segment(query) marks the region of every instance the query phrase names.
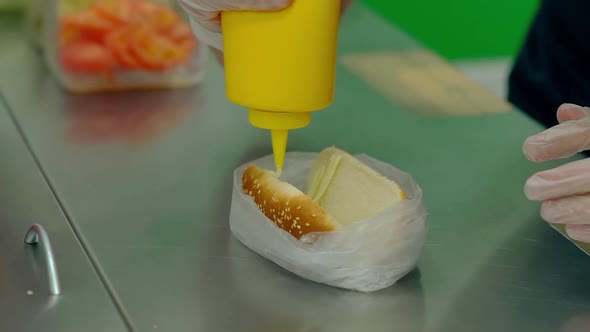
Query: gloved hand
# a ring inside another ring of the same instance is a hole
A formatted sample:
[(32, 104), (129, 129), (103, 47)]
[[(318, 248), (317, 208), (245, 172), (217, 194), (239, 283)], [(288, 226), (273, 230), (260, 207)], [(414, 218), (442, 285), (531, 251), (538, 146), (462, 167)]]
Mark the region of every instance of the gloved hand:
[(218, 50), (223, 50), (220, 20), (220, 11), (239, 10), (264, 11), (273, 11), (282, 9), (290, 5), (292, 0), (178, 0), (178, 3), (188, 12), (193, 30), (198, 38), (203, 42)]
[[(178, 0), (178, 3), (188, 12), (193, 30), (198, 38), (204, 43), (209, 45), (218, 51), (222, 51), (223, 47), (219, 14), (221, 11), (238, 10), (269, 11), (274, 11), (286, 8), (295, 0)], [(343, 11), (348, 7), (353, 0), (342, 0), (342, 5)]]
[[(573, 239), (584, 242), (590, 243), (590, 159), (584, 159), (566, 164), (550, 170), (540, 172), (534, 175), (526, 181), (525, 190), (526, 196), (532, 200), (543, 201), (541, 209), (541, 215), (546, 221), (556, 224), (566, 224), (566, 233)], [(558, 109), (557, 117), (560, 124), (534, 136), (528, 138), (524, 144), (523, 151), (529, 160), (539, 162), (566, 158), (586, 150), (590, 149), (590, 109), (571, 104), (564, 104)]]

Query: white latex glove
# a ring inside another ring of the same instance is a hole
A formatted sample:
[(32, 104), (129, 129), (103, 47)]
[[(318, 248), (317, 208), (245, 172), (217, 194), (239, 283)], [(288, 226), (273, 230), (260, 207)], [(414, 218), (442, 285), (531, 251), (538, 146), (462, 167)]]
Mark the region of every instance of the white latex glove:
[(218, 50), (223, 50), (223, 46), (221, 33), (220, 16), (221, 11), (239, 10), (262, 11), (274, 11), (282, 9), (290, 5), (293, 0), (178, 0), (178, 3), (188, 12), (193, 30), (200, 41)]
[[(203, 43), (207, 44), (220, 52), (223, 50), (223, 46), (220, 21), (220, 11), (239, 10), (264, 11), (274, 11), (283, 9), (289, 6), (292, 2), (298, 0), (177, 0), (181, 7), (185, 9), (189, 14), (192, 27), (195, 34)], [(351, 4), (353, 0), (342, 0), (342, 7), (343, 11)]]
[[(554, 224), (566, 224), (566, 229), (568, 236), (579, 241), (590, 243), (590, 159), (584, 159), (563, 165), (553, 169), (537, 173), (527, 180), (525, 187), (525, 193), (530, 200), (544, 201), (541, 208), (541, 216), (547, 221)], [(523, 150), (528, 159), (536, 162), (540, 162), (571, 157), (577, 153), (590, 149), (590, 109), (571, 104), (564, 104), (558, 109), (557, 117), (560, 124), (527, 139), (524, 144)]]

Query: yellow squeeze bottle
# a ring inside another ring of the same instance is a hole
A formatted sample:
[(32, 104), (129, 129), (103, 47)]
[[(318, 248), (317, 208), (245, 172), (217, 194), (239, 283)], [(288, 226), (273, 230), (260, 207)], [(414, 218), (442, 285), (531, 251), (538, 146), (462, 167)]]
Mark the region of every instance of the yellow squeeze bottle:
[(278, 172), (282, 170), (287, 146), (288, 130), (306, 127), (310, 122), (312, 112), (326, 108), (332, 103), (334, 95), (335, 70), (340, 9), (341, 0), (294, 0), (291, 6), (283, 10), (274, 12), (232, 11), (223, 12), (221, 17), (224, 42), (224, 59), (227, 97), (230, 101), (248, 108), (250, 123), (257, 128), (270, 129), (275, 162)]

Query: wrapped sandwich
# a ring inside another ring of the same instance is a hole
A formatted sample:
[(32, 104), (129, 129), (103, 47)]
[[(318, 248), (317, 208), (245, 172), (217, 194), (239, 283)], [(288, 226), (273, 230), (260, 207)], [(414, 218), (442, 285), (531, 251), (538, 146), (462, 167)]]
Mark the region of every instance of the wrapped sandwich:
[(426, 239), (426, 209), (423, 203), (421, 190), (409, 175), (400, 171), (389, 165), (365, 156), (356, 157), (336, 148), (328, 148), (318, 154), (308, 153), (287, 153), (286, 167), (281, 176), (269, 170), (272, 166), (272, 157), (270, 156), (236, 169), (230, 223), (233, 234), (249, 248), (286, 269), (304, 278), (338, 287), (362, 291), (373, 291), (390, 286), (414, 268)]

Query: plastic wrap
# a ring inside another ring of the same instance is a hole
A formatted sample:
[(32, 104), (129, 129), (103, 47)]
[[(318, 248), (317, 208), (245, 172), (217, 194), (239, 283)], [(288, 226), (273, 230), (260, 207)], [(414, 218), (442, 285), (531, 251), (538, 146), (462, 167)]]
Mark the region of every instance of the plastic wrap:
[[(273, 156), (268, 156), (242, 166), (235, 170), (230, 219), (230, 228), (235, 237), (246, 246), (255, 252), (293, 273), (309, 280), (337, 287), (364, 292), (376, 291), (391, 286), (413, 269), (416, 265), (427, 237), (427, 212), (420, 187), (416, 184), (412, 177), (388, 164), (379, 161), (365, 155), (359, 155), (358, 159), (401, 186), (407, 195), (408, 199), (367, 220), (361, 220), (339, 231), (320, 233), (310, 233), (298, 240), (277, 226), (261, 212), (250, 197), (241, 191), (241, 178), (246, 165), (253, 164), (269, 169), (274, 167)], [(292, 152), (287, 154), (281, 180), (288, 182), (305, 192), (306, 178), (317, 153)]]
[(190, 25), (174, 0), (53, 0), (44, 2), (42, 22), (34, 23), (41, 28), (41, 42), (48, 65), (53, 73), (67, 90), (75, 92), (88, 92), (122, 90), (152, 89), (189, 86), (200, 82), (203, 76), (206, 48), (200, 44), (192, 32)]

